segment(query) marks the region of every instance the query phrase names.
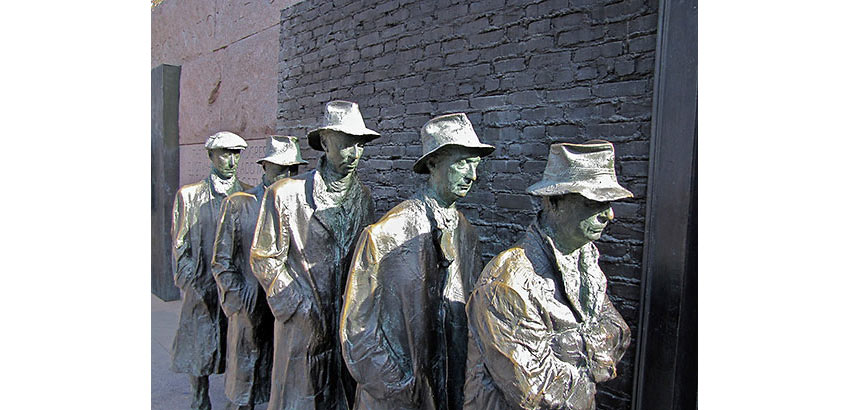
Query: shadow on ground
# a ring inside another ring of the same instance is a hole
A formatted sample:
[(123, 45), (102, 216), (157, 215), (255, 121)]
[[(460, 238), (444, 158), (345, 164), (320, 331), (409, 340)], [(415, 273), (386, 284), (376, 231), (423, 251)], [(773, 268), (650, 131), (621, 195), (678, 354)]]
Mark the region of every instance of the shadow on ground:
[[(151, 410), (176, 410), (189, 409), (190, 400), (189, 383), (186, 375), (174, 373), (170, 369), (170, 351), (177, 324), (181, 301), (165, 302), (152, 294), (151, 314)], [(213, 409), (216, 410), (225, 408), (227, 401), (224, 391), (224, 375), (212, 375), (210, 379), (210, 396)], [(255, 406), (255, 410), (267, 410), (267, 404)]]

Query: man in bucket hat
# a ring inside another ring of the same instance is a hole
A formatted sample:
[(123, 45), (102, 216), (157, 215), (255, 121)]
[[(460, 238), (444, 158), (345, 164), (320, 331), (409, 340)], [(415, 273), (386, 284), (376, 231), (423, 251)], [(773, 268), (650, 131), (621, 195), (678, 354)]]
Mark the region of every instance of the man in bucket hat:
[(356, 409), (460, 409), (462, 405), (467, 330), (464, 305), (481, 268), (479, 240), (476, 230), (455, 207), (455, 202), (466, 195), (477, 177), (476, 169), (482, 157), (491, 153), (495, 147), (480, 143), (465, 113), (436, 116), (421, 128), (423, 154), (413, 167), (415, 172), (429, 174), (428, 182), (418, 194), (390, 210), (381, 220), (365, 229), (360, 238), (351, 265), (340, 326), (340, 339), (347, 366), (358, 383)]
[(210, 409), (208, 375), (223, 373), (225, 365), (225, 351), (226, 319), (219, 305), (218, 291), (210, 269), (216, 229), (221, 204), (227, 196), (251, 187), (237, 180), (236, 174), (241, 152), (247, 145), (243, 139), (234, 133), (223, 131), (215, 134), (207, 139), (205, 146), (212, 164), (210, 175), (202, 181), (181, 187), (176, 194), (173, 209), (172, 238), (175, 285), (180, 288), (183, 297), (182, 308), (172, 350), (172, 371), (188, 374), (192, 388), (192, 409)]
[(595, 384), (616, 377), (616, 366), (629, 344), (631, 331), (606, 295), (606, 279), (597, 262), (600, 254), (593, 243), (614, 215), (609, 202), (633, 196), (630, 192), (619, 185), (614, 172), (614, 153), (612, 144), (604, 141), (592, 141), (585, 144), (552, 144), (542, 180), (528, 188), (529, 194), (543, 197), (543, 209), (524, 237), (514, 246), (495, 257), (484, 269), (467, 305), (469, 324), (469, 350), (465, 390), (465, 409), (560, 409), (583, 410), (595, 409)]
[(228, 409), (251, 410), (256, 405), (269, 401), (274, 318), (265, 299), (265, 293), (250, 270), (250, 248), (259, 212), (260, 202), (268, 186), (281, 179), (297, 173), (298, 166), (307, 163), (301, 157), (297, 137), (273, 135), (267, 141), (266, 156), (257, 161), (264, 169), (262, 183), (245, 192), (238, 192), (228, 196), (222, 207), (212, 260), (212, 272), (218, 286), (221, 307), (228, 319), (227, 354), (225, 377), (225, 394), (229, 400)]
[(316, 169), (304, 174), (282, 180), (269, 187), (263, 200), (251, 250), (251, 264), (254, 274), (267, 295), (267, 301), (275, 318), (274, 329), (275, 340), (271, 395), (268, 409), (348, 409), (354, 393), (354, 383), (342, 362), (337, 332), (342, 292), (355, 240), (363, 228), (374, 220), (374, 203), (370, 191), (357, 177), (356, 168), (363, 151), (364, 144), (377, 138), (380, 134), (365, 127), (357, 104), (345, 101), (332, 101), (326, 105), (323, 125), (308, 134), (310, 146), (325, 153), (319, 161)]

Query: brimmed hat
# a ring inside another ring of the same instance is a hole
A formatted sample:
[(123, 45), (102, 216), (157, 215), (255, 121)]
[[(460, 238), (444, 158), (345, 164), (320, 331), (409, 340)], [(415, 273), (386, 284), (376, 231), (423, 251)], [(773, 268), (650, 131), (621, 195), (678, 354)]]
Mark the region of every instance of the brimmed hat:
[(297, 137), (291, 136), (271, 135), (267, 141), (266, 146), (266, 156), (258, 160), (257, 163), (261, 163), (265, 161), (283, 166), (287, 166), (307, 164), (307, 162), (302, 159)]
[(331, 130), (340, 132), (354, 136), (360, 136), (365, 137), (370, 141), (380, 137), (379, 133), (370, 129), (366, 128), (365, 124), (357, 104), (352, 102), (338, 100), (327, 103), (325, 107), (325, 114), (323, 118), (322, 124), (319, 128), (312, 130), (308, 133), (308, 143), (314, 150), (323, 151), (319, 137), (320, 130)]
[(207, 150), (218, 149), (237, 149), (242, 150), (247, 147), (246, 141), (234, 133), (226, 131), (221, 131), (211, 136), (206, 140), (205, 147)]
[(559, 143), (551, 145), (549, 154), (542, 180), (534, 184), (527, 189), (528, 193), (539, 196), (548, 196), (563, 195), (569, 193), (577, 193), (591, 200), (603, 202), (632, 197), (632, 193), (618, 184), (614, 168), (614, 148), (610, 142), (599, 140), (593, 140), (583, 144)]
[(463, 113), (456, 113), (436, 117), (428, 121), (421, 129), (420, 135), (422, 144), (423, 155), (417, 160), (413, 167), (414, 172), (425, 174), (429, 172), (427, 168), (427, 159), (447, 147), (459, 147), (469, 151), (478, 156), (486, 156), (494, 151), (495, 147), (480, 142), (467, 116)]

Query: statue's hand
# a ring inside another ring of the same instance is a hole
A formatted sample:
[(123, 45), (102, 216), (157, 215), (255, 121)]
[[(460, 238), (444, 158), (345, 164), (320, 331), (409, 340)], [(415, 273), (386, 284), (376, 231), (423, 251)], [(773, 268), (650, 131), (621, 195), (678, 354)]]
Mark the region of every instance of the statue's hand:
[(587, 365), (584, 355), (584, 350), (581, 336), (577, 331), (569, 330), (555, 335), (550, 344), (550, 346), (554, 354), (559, 360), (577, 367), (583, 367)]
[(242, 287), (240, 292), (244, 310), (249, 313), (253, 313), (256, 302), (256, 296), (257, 294), (255, 286), (246, 285)]
[(603, 353), (595, 352), (592, 359), (591, 371), (594, 381), (598, 383), (609, 380), (616, 377), (616, 365), (611, 357)]

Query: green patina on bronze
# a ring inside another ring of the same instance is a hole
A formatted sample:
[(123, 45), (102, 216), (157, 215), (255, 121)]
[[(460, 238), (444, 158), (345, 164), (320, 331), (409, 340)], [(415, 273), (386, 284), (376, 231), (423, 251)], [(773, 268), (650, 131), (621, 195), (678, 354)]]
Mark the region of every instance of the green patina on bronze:
[(250, 266), (250, 249), (259, 213), (260, 203), (268, 186), (274, 182), (287, 177), (305, 162), (301, 158), (296, 137), (272, 136), (267, 141), (266, 156), (257, 161), (264, 169), (263, 182), (254, 188), (228, 196), (222, 206), (212, 259), (212, 272), (218, 286), (220, 304), (228, 320), (226, 351), (225, 392), (232, 408), (250, 408), (269, 400), (271, 385), (270, 377), (273, 359), (273, 330), (274, 318), (266, 301), (265, 293), (252, 273)]
[(343, 353), (348, 367), (357, 383), (356, 409), (460, 409), (463, 404), (463, 390), (467, 340), (465, 306), (466, 300), (481, 269), (479, 240), (476, 230), (456, 208), (455, 201), (466, 196), (477, 176), (477, 166), (483, 156), (492, 152), (493, 147), (479, 142), (465, 114), (452, 114), (435, 118), (424, 125), (421, 132), (423, 154), (414, 167), (416, 172), (430, 174), (427, 184), (413, 197), (394, 207), (376, 223), (366, 228), (361, 235), (352, 260), (339, 329)]
[(208, 375), (222, 373), (225, 367), (225, 340), (227, 332), (227, 320), (219, 304), (218, 290), (211, 271), (211, 261), (221, 204), (230, 194), (252, 188), (237, 179), (236, 174), (241, 150), (248, 145), (239, 135), (228, 132), (219, 132), (209, 138), (205, 144), (212, 162), (210, 175), (202, 181), (181, 187), (175, 197), (172, 218), (172, 236), (174, 280), (182, 295), (182, 306), (172, 350), (172, 370), (189, 375), (192, 392), (192, 409), (210, 409)]
[(327, 104), (322, 126), (308, 134), (310, 146), (324, 153), (315, 169), (303, 174), (279, 180), (269, 186), (261, 204), (250, 256), (251, 269), (266, 296), (266, 300), (274, 317), (274, 363), (271, 379), (272, 386), (268, 409), (276, 410), (301, 408), (348, 409), (354, 397), (354, 383), (342, 361), (339, 347), (338, 328), (341, 298), (355, 241), (362, 229), (374, 220), (374, 203), (370, 191), (358, 178), (356, 169), (363, 152), (363, 144), (376, 138), (378, 134), (366, 128), (356, 103), (334, 101)]
[(528, 192), (543, 198), (543, 209), (520, 242), (493, 259), (484, 270), (468, 301), (469, 346), (465, 409), (566, 408), (577, 410), (595, 410), (596, 384), (616, 377), (616, 366), (630, 343), (630, 329), (611, 303), (606, 293), (607, 281), (598, 264), (599, 253), (593, 242), (600, 238), (603, 230), (614, 216), (609, 202), (633, 196), (615, 180), (613, 146), (604, 140), (583, 144), (552, 144), (543, 180), (529, 187)]

